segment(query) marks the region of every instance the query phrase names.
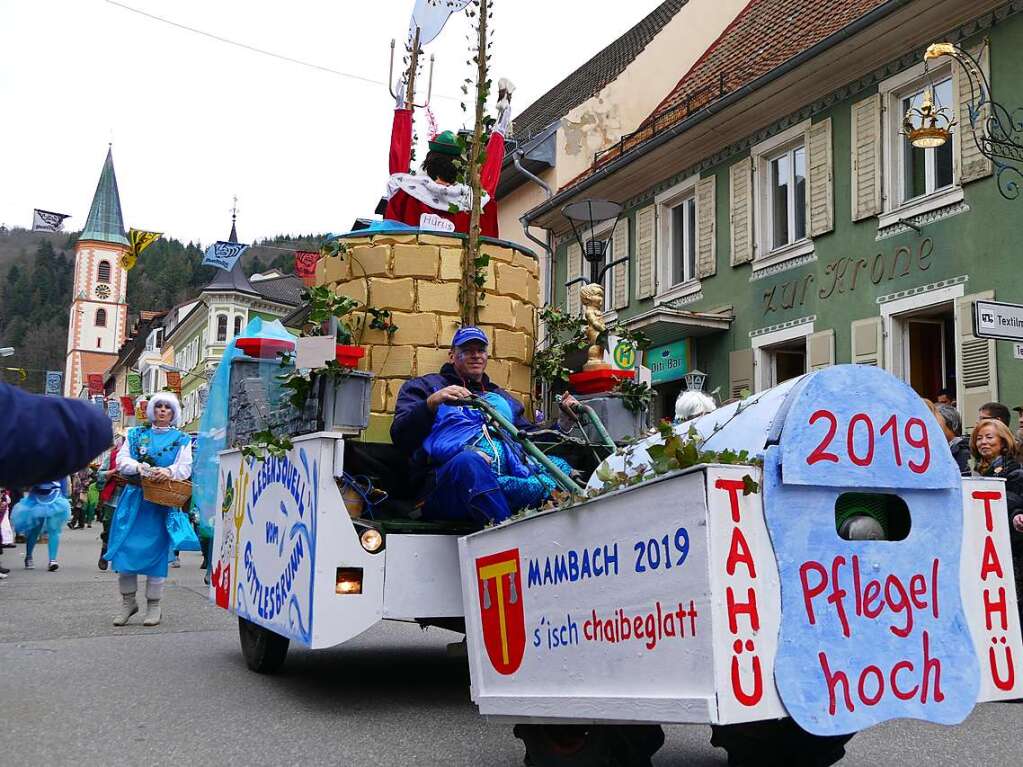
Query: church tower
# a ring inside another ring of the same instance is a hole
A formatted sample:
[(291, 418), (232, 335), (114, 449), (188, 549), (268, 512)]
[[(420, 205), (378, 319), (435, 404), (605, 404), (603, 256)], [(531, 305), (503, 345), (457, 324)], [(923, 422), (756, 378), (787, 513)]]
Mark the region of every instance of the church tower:
[(121, 258), (130, 248), (125, 234), (121, 208), (111, 152), (109, 148), (85, 226), (75, 247), (75, 269), (67, 348), (64, 390), (65, 396), (78, 397), (86, 383), (89, 373), (105, 373), (117, 359), (118, 351), (125, 339), (127, 324), (127, 306), (126, 302), (127, 272), (120, 266)]

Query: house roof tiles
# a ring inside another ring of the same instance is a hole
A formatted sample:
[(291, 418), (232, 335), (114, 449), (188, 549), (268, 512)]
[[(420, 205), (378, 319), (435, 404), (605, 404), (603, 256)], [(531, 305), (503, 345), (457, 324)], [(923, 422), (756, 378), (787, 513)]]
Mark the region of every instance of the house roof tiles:
[[(885, 3), (888, 0), (833, 0), (825, 4), (818, 0), (752, 0), (682, 78), (636, 132), (626, 136), (616, 145), (597, 156), (594, 169), (632, 149), (724, 96), (752, 83)], [(592, 168), (571, 183), (590, 175)]]

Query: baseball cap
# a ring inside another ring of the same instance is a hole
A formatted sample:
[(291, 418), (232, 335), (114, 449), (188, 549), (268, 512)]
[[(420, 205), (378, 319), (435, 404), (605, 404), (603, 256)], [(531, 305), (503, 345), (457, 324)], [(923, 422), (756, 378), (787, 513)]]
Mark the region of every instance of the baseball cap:
[(453, 336), (451, 342), (451, 347), (456, 348), (472, 341), (479, 342), (488, 347), (489, 342), (487, 336), (479, 327), (473, 326), (463, 326), (456, 331)]

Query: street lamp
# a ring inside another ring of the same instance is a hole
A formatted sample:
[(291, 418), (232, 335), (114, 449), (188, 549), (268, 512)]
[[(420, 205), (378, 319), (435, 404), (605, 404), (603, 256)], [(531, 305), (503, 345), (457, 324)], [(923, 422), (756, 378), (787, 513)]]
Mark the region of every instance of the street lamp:
[(697, 369), (694, 369), (683, 376), (687, 391), (695, 391), (702, 392), (707, 378), (707, 374)]
[[(613, 235), (614, 229), (623, 210), (620, 204), (605, 199), (588, 199), (566, 205), (561, 211), (572, 227), (573, 233), (582, 250), (583, 256), (590, 265), (590, 283), (602, 284), (604, 275), (608, 269), (627, 260), (627, 255), (619, 258), (610, 264), (603, 265), (608, 243)], [(605, 237), (598, 239), (593, 235), (596, 229), (609, 222), (613, 222), (610, 230)], [(586, 282), (586, 278), (578, 278), (568, 284), (573, 284), (577, 281)], [(589, 233), (589, 238), (584, 242), (583, 233)]]

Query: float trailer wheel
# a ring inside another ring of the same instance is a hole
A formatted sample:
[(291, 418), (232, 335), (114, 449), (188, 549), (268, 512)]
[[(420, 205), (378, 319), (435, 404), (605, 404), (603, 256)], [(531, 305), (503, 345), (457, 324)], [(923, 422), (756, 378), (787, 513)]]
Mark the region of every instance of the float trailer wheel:
[(524, 764), (530, 767), (650, 767), (652, 755), (664, 744), (663, 729), (657, 725), (549, 725), (517, 724), (513, 731), (516, 737), (522, 740), (526, 749)]
[(238, 620), (241, 649), (247, 666), (250, 670), (263, 674), (271, 674), (279, 670), (286, 658), (289, 646), (290, 640), (264, 628), (239, 616)]
[(791, 718), (730, 725), (712, 725), (711, 744), (728, 752), (728, 767), (829, 767), (845, 757), (845, 745), (855, 734), (832, 736), (818, 736), (805, 731)]

